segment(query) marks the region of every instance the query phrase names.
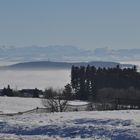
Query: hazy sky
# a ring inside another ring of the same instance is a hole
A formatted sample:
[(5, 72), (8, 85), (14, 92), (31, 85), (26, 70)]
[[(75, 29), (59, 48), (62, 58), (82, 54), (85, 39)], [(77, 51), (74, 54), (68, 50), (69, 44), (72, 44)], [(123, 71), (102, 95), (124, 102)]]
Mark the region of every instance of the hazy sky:
[(28, 46), (33, 45), (47, 46), (50, 45), (71, 45), (83, 48), (88, 48), (88, 49), (108, 46), (108, 47), (116, 49), (119, 48), (140, 48), (140, 0), (0, 0), (0, 45)]

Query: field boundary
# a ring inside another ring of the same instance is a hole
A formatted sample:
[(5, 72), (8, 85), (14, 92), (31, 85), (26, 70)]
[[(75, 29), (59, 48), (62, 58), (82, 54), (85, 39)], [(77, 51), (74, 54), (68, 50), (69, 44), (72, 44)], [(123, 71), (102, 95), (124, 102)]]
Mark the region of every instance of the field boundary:
[(50, 111), (51, 113), (50, 108), (40, 108), (39, 107), (29, 110), (21, 112), (13, 113), (4, 113), (0, 114), (0, 116), (9, 116), (20, 115), (34, 113), (50, 113)]

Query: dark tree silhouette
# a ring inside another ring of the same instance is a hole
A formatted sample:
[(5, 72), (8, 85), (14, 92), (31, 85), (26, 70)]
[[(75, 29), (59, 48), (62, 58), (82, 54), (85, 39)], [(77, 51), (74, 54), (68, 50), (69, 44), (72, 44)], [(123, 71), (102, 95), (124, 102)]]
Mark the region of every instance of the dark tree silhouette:
[(39, 96), (39, 90), (36, 88), (35, 88), (33, 93), (33, 97), (36, 98), (40, 97)]
[(81, 66), (82, 67), (72, 66), (71, 73), (71, 84), (73, 89), (74, 89), (77, 99), (83, 100), (87, 100), (90, 96), (91, 97), (95, 98), (98, 90), (105, 88), (111, 88), (120, 89), (132, 87), (139, 89), (140, 89), (140, 74), (137, 70), (136, 66), (135, 66), (131, 68), (126, 68), (122, 69), (118, 64), (116, 67), (112, 68), (97, 68), (93, 66), (88, 65), (87, 67)]
[(2, 95), (10, 96), (14, 96), (13, 90), (9, 87), (11, 86), (9, 84), (6, 89), (5, 87), (2, 92)]

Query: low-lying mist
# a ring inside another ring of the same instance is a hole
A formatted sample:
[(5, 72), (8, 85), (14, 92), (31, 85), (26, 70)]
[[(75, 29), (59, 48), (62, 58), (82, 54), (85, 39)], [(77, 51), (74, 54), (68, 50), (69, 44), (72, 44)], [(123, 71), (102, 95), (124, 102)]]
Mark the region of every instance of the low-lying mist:
[(0, 70), (0, 88), (7, 87), (8, 83), (11, 87), (11, 88), (16, 89), (31, 88), (35, 88), (44, 89), (48, 87), (59, 88), (63, 88), (66, 84), (70, 82), (70, 70), (62, 69), (58, 69), (53, 70)]

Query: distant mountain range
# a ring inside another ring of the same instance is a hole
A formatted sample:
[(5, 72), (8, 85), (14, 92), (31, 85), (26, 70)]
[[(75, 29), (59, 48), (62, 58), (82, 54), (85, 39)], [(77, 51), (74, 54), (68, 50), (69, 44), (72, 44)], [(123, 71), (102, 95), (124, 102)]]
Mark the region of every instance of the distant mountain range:
[(73, 46), (62, 46), (56, 45), (58, 46), (39, 47), (39, 46), (20, 47), (12, 47), (0, 46), (0, 61), (17, 61), (21, 62), (34, 61), (51, 61), (76, 62), (80, 61), (78, 62), (85, 61), (83, 62), (90, 61), (103, 61), (101, 60), (108, 61), (117, 61), (136, 60), (140, 60), (140, 49), (123, 49), (115, 50), (107, 48), (108, 47), (103, 48), (99, 48), (92, 50), (86, 50), (77, 48)]
[(101, 68), (105, 67), (107, 68), (110, 67), (117, 67), (115, 66), (120, 65), (120, 67), (132, 67), (132, 65), (126, 64), (122, 64), (114, 62), (105, 62), (101, 61), (87, 62), (70, 63), (66, 62), (59, 62), (43, 61), (39, 61), (35, 62), (29, 62), (19, 63), (7, 66), (0, 67), (0, 69), (17, 70), (32, 69), (69, 69), (73, 66), (71, 65), (78, 66), (85, 66), (89, 65), (97, 67), (103, 67)]

